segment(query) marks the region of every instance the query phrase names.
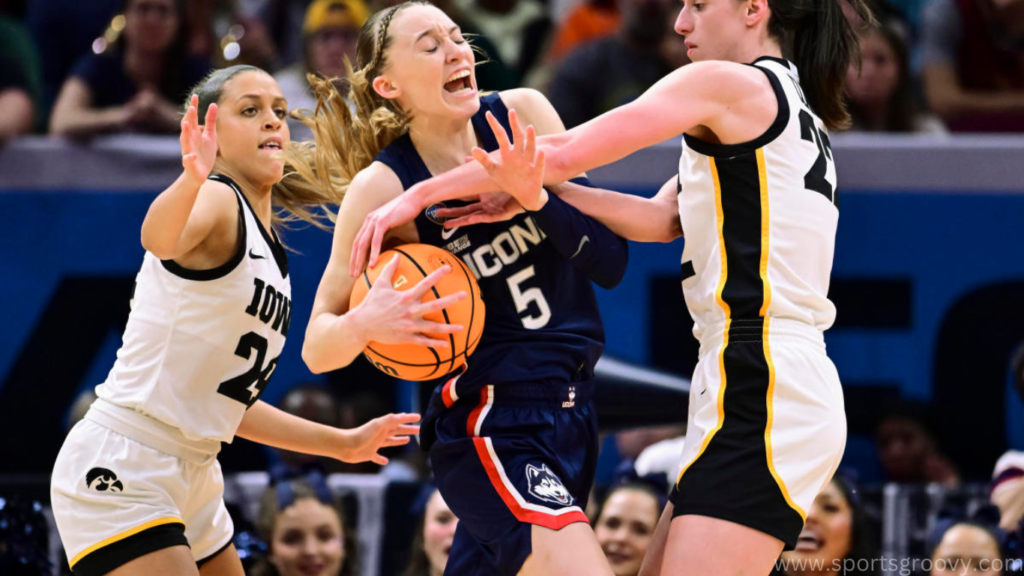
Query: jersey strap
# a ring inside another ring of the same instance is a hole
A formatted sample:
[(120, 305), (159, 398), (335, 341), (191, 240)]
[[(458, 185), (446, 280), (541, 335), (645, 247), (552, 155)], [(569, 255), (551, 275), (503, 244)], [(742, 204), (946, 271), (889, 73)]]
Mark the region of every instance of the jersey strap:
[(789, 69), (789, 61), (768, 57), (761, 57), (750, 65), (766, 74), (774, 91), (778, 105), (778, 111), (775, 119), (771, 125), (762, 135), (755, 139), (747, 142), (736, 144), (712, 144), (687, 134), (683, 134), (686, 146), (698, 153), (709, 157), (728, 158), (751, 153), (769, 144), (781, 135), (790, 120), (790, 109), (789, 100), (777, 74), (766, 66), (756, 64), (765, 60), (783, 63)]

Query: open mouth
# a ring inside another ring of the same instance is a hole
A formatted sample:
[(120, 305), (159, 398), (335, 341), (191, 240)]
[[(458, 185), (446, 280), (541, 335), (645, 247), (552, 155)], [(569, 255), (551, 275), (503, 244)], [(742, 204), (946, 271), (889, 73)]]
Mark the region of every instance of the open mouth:
[(454, 94), (461, 94), (473, 90), (471, 76), (471, 72), (468, 70), (463, 70), (452, 75), (444, 84), (444, 89), (448, 92)]
[(274, 141), (269, 141), (259, 145), (259, 149), (264, 150), (281, 150), (282, 146), (280, 142)]
[(798, 538), (794, 551), (811, 553), (819, 551), (822, 547), (824, 543), (822, 539), (813, 531), (804, 529)]

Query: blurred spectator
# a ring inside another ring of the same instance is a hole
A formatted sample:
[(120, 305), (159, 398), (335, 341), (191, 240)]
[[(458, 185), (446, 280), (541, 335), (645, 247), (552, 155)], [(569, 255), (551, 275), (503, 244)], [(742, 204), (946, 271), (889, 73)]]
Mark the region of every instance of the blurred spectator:
[[(334, 428), (342, 428), (338, 405), (334, 396), (326, 389), (315, 384), (301, 384), (292, 388), (280, 401), (280, 409), (292, 415)], [(303, 470), (315, 469), (333, 472), (341, 471), (345, 464), (332, 459), (279, 449), (273, 449), (280, 457), (282, 470), (275, 469), (271, 472), (273, 476), (291, 475)], [(364, 421), (349, 427), (353, 428), (366, 422)]]
[(0, 146), (10, 139), (30, 132), (36, 123), (37, 103), (41, 90), (39, 62), (30, 38), (24, 27), (19, 22), (0, 15)]
[[(306, 75), (315, 74), (325, 78), (345, 78), (344, 61), (346, 57), (355, 65), (356, 43), (360, 29), (369, 17), (368, 9), (362, 0), (316, 0), (308, 7), (303, 27), (304, 48), (302, 61), (274, 74), (291, 110), (300, 109), (314, 110), (317, 102), (313, 96)], [(292, 140), (304, 140), (313, 138), (310, 129), (294, 118), (288, 118)], [(340, 90), (344, 95), (348, 90)]]
[(932, 110), (941, 117), (953, 132), (1024, 132), (1024, 0), (934, 0), (925, 7), (922, 23), (922, 58), (925, 95)]
[(635, 99), (672, 69), (660, 53), (661, 44), (665, 35), (670, 32), (670, 11), (674, 4), (669, 0), (623, 0), (620, 6), (623, 22), (619, 33), (611, 37), (585, 44), (570, 54), (560, 63), (548, 90), (549, 98), (568, 128), (581, 124), (605, 112)]
[(1005, 563), (998, 536), (989, 528), (974, 522), (957, 522), (943, 531), (930, 557), (932, 564), (931, 576), (950, 576), (968, 573), (977, 576), (1003, 576)]
[(462, 32), (478, 31), (496, 47), (496, 55), (504, 65), (513, 73), (512, 82), (513, 86), (518, 86), (529, 71), (538, 61), (551, 29), (551, 23), (544, 5), (537, 0), (452, 0), (453, 4), (458, 8), (464, 21), (471, 23), (470, 29)]
[(940, 134), (947, 132), (937, 117), (920, 112), (914, 100), (907, 48), (900, 31), (894, 26), (884, 23), (880, 26), (862, 31), (859, 35), (861, 58), (860, 70), (852, 64), (847, 75), (847, 99), (853, 122), (850, 130), (870, 132), (924, 132)]
[(211, 69), (209, 62), (202, 58), (187, 54), (185, 50), (184, 15), (184, 0), (127, 0), (124, 5), (123, 20), (115, 19), (112, 28), (123, 27), (114, 43), (101, 53), (84, 56), (77, 64), (61, 90), (54, 108), (50, 124), (51, 132), (60, 135), (87, 135), (99, 132), (133, 130), (161, 133), (178, 132), (181, 115), (180, 103), (190, 88), (201, 80)]
[(410, 556), (410, 562), (406, 569), (402, 572), (402, 576), (442, 576), (450, 553), (458, 520), (448, 507), (435, 487), (429, 484), (419, 499), (426, 502), (414, 504), (414, 509), (423, 507), (415, 533)]
[[(869, 521), (859, 501), (859, 494), (855, 487), (838, 474), (818, 495), (807, 512), (807, 519), (794, 550), (783, 553), (773, 575), (784, 576), (810, 576), (823, 573), (839, 573), (852, 575), (877, 576), (878, 547)], [(825, 566), (824, 570), (811, 568), (816, 565)]]
[(252, 569), (252, 576), (350, 576), (356, 573), (356, 539), (351, 527), (347, 524), (339, 502), (334, 498), (322, 475), (314, 473), (305, 478), (281, 482), (268, 488), (261, 500), (257, 527), (268, 547), (267, 556)]
[[(998, 507), (1001, 517), (999, 523), (1000, 528), (1009, 532), (1016, 532), (1018, 538), (1024, 537), (1021, 528), (1021, 521), (1024, 517), (1024, 452), (1011, 450), (1004, 454), (996, 463), (992, 478), (991, 502)], [(1024, 401), (1024, 346), (1020, 346), (1013, 357), (1010, 366), (1015, 388), (1019, 397)]]
[(620, 16), (615, 0), (587, 0), (576, 5), (569, 13), (564, 21), (560, 23), (554, 32), (548, 55), (549, 60), (557, 62), (583, 44), (612, 35), (618, 30), (621, 22)]
[(26, 24), (35, 42), (41, 61), (43, 90), (39, 113), (41, 124), (45, 125), (48, 120), (57, 95), (74, 64), (85, 54), (89, 52), (97, 37), (102, 36), (124, 0), (90, 0), (86, 3), (79, 0), (32, 0), (27, 7)]
[(662, 497), (655, 489), (643, 482), (634, 482), (617, 487), (609, 492), (601, 506), (594, 524), (595, 535), (610, 564), (615, 576), (637, 576), (661, 513)]
[(933, 433), (928, 423), (927, 407), (919, 403), (895, 399), (884, 408), (877, 429), (876, 438), (879, 459), (887, 481), (909, 483), (938, 483), (950, 488), (959, 485), (960, 479), (956, 466), (940, 451)]

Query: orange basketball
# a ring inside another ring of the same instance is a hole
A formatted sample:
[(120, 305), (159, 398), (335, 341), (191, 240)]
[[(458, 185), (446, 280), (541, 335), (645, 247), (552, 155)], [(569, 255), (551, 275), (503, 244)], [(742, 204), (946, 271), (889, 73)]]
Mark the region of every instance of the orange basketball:
[(403, 291), (410, 289), (432, 272), (446, 264), (452, 269), (423, 296), (423, 303), (462, 291), (467, 292), (467, 297), (443, 310), (425, 315), (424, 319), (436, 322), (462, 325), (466, 329), (455, 334), (427, 335), (434, 339), (448, 340), (450, 348), (436, 348), (413, 344), (392, 345), (372, 342), (365, 348), (364, 355), (379, 369), (395, 377), (407, 380), (428, 380), (441, 377), (463, 366), (478, 344), (484, 327), (485, 308), (476, 279), (466, 265), (457, 257), (444, 249), (424, 244), (408, 244), (384, 252), (380, 256), (375, 267), (366, 269), (354, 285), (350, 299), (350, 308), (357, 306), (364, 298), (386, 264), (399, 254), (400, 260), (392, 281), (394, 289)]

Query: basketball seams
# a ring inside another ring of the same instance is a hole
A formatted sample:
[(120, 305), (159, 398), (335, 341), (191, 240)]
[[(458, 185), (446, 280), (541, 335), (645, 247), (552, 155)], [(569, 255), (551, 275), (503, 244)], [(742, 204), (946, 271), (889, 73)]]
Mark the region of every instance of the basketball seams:
[[(406, 252), (398, 248), (392, 249), (406, 257), (420, 272), (425, 279), (429, 275), (421, 265), (411, 256)], [(455, 367), (455, 356), (454, 352), (455, 348), (454, 337), (453, 333), (448, 335), (452, 352), (450, 360), (450, 367), (449, 372), (454, 371)], [(432, 346), (427, 348), (437, 357), (438, 365), (438, 369), (441, 362), (440, 357)], [(446, 310), (442, 309), (441, 312), (445, 320), (445, 323), (450, 325), (450, 321)], [(436, 299), (440, 299), (441, 297), (436, 287), (432, 286), (431, 289)]]
[[(367, 346), (366, 350), (368, 350), (382, 359), (394, 364), (409, 367), (425, 368), (438, 365), (436, 364), (426, 364), (408, 363), (393, 359), (373, 349), (372, 346)], [(482, 337), (478, 337), (466, 350), (454, 355), (456, 359), (463, 356), (466, 356), (469, 349), (478, 344)]]

